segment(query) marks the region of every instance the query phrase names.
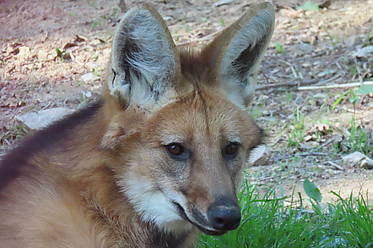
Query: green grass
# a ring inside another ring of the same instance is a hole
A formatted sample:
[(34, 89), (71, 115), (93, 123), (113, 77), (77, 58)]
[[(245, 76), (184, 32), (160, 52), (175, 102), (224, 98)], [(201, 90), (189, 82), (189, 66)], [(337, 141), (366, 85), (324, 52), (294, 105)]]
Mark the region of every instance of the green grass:
[(291, 123), (290, 133), (288, 135), (288, 146), (291, 147), (299, 147), (302, 142), (304, 141), (305, 131), (305, 120), (304, 116), (299, 109), (296, 109), (295, 114), (294, 112), (294, 117)]
[(278, 42), (275, 42), (275, 49), (277, 53), (281, 54), (285, 52), (285, 49), (282, 43)]
[(356, 120), (352, 119), (350, 123), (350, 127), (348, 131), (349, 131), (350, 135), (347, 140), (347, 144), (348, 148), (352, 151), (358, 151), (362, 153), (370, 156), (373, 155), (373, 145), (369, 139), (369, 137), (367, 131), (363, 128), (357, 125)]
[(212, 236), (202, 235), (197, 248), (234, 248), (238, 247), (249, 248), (303, 248), (312, 247), (325, 248), (344, 247), (352, 248), (356, 247), (363, 248), (373, 248), (373, 215), (371, 207), (367, 205), (367, 197), (360, 195), (355, 199), (352, 195), (347, 199), (342, 199), (337, 193), (333, 193), (339, 198), (337, 202), (333, 204), (329, 204), (326, 209), (321, 208), (318, 202), (311, 200), (312, 204), (312, 210), (306, 210), (303, 206), (303, 199), (296, 203), (292, 199), (288, 199), (291, 203), (287, 207), (284, 203), (284, 198), (276, 198), (274, 193), (269, 193), (261, 197), (256, 191), (254, 187), (246, 183), (243, 187), (239, 195), (242, 212), (242, 221), (239, 228), (222, 236)]
[(297, 8), (305, 11), (319, 11), (320, 9), (319, 5), (311, 1), (307, 1)]

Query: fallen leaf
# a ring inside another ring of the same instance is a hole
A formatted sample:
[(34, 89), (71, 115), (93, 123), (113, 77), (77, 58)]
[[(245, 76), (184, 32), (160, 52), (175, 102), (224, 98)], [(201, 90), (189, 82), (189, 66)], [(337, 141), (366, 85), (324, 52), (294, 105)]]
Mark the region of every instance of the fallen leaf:
[(270, 151), (268, 147), (264, 145), (262, 145), (257, 147), (252, 150), (249, 157), (249, 161), (250, 165), (254, 165), (265, 164), (267, 161), (268, 160)]
[(312, 135), (316, 133), (318, 133), (322, 135), (327, 135), (331, 130), (330, 126), (326, 124), (317, 124), (313, 126), (312, 126), (310, 130), (307, 131), (308, 136), (309, 135)]
[(76, 35), (74, 41), (75, 42), (81, 43), (79, 42), (84, 42), (88, 39), (86, 37), (78, 35)]
[(78, 44), (70, 42), (69, 42), (65, 44), (63, 48), (65, 50), (69, 48), (77, 46)]

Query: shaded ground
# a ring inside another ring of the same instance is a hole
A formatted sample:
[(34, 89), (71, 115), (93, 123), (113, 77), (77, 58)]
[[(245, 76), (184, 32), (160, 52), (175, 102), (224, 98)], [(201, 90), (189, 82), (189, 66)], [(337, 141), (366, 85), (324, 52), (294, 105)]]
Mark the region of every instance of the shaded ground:
[[(259, 86), (251, 113), (268, 133), (267, 142), (271, 152), (259, 165), (248, 169), (249, 179), (263, 189), (275, 187), (288, 193), (294, 185), (298, 189), (305, 178), (315, 181), (329, 200), (328, 191), (335, 190), (347, 194), (351, 191), (373, 189), (373, 171), (342, 163), (341, 156), (359, 149), (369, 156), (373, 156), (372, 144), (373, 114), (373, 98), (368, 95), (357, 95), (348, 88), (296, 91), (297, 86), (319, 86), (372, 80), (372, 56), (355, 56), (359, 49), (372, 45), (373, 14), (373, 0), (330, 1), (332, 5), (318, 11), (307, 11), (296, 9), (306, 1), (274, 1), (277, 11), (276, 28), (272, 42), (261, 67)], [(113, 30), (123, 11), (134, 5), (136, 1), (126, 1), (126, 5), (119, 5), (117, 0), (63, 0), (59, 1), (41, 0), (0, 0), (0, 143), (1, 147), (0, 154), (16, 144), (28, 131), (13, 118), (21, 113), (58, 106), (77, 108), (95, 99), (100, 91), (100, 85), (109, 57)], [(214, 6), (215, 1), (180, 0), (176, 1), (152, 1), (165, 19), (177, 44), (184, 44), (189, 41), (194, 45), (204, 44), (211, 40), (217, 32), (227, 26), (248, 9), (249, 1), (235, 1), (219, 7)], [(366, 140), (360, 139), (356, 145), (351, 137), (352, 119), (356, 129), (366, 134)], [(88, 79), (81, 77), (88, 74), (92, 76)]]

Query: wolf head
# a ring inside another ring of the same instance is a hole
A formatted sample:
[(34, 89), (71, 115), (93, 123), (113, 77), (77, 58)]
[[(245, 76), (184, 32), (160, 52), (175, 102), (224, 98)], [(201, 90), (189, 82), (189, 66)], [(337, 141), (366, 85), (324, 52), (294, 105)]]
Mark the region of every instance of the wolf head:
[(236, 193), (247, 158), (254, 147), (261, 143), (262, 132), (244, 110), (250, 102), (255, 88), (255, 80), (256, 68), (271, 37), (274, 24), (274, 9), (270, 4), (265, 3), (254, 6), (237, 21), (218, 35), (212, 42), (202, 49), (180, 48), (176, 47), (164, 22), (158, 13), (151, 7), (147, 6), (127, 12), (120, 23), (113, 39), (113, 46), (106, 91), (106, 107), (109, 124), (101, 146), (111, 154), (110, 166), (114, 172), (116, 183), (144, 222), (150, 222), (168, 232), (178, 233), (196, 227), (208, 234), (222, 234), (237, 227), (240, 222), (240, 210), (237, 202)]

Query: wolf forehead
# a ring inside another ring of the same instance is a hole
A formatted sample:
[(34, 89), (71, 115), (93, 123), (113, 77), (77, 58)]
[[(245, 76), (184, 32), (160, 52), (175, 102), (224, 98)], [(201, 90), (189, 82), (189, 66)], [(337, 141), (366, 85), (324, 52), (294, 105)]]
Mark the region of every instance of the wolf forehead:
[(210, 90), (195, 90), (192, 92), (183, 96), (171, 103), (165, 106), (147, 121), (145, 135), (162, 141), (163, 145), (171, 143), (179, 143), (192, 142), (197, 140), (203, 136), (209, 137), (210, 140), (218, 143), (225, 142), (233, 142), (246, 144), (250, 147), (256, 146), (257, 144), (261, 143), (262, 131), (246, 112), (217, 93)]

